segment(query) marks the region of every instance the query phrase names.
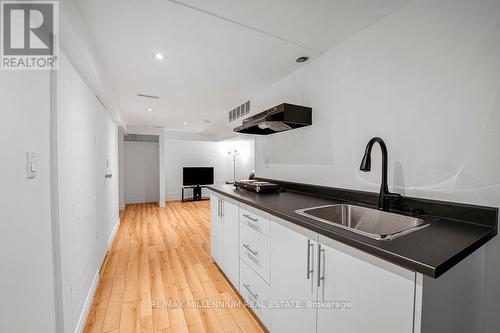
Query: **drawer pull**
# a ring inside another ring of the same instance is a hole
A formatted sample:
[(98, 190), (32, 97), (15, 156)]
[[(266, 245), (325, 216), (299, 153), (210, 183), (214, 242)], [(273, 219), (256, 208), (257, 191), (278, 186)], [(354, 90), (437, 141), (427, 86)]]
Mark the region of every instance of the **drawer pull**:
[(247, 222), (249, 223), (247, 225), (253, 229), (260, 232), (260, 227), (257, 225), (251, 222)]
[(257, 256), (258, 253), (259, 252), (251, 249), (249, 244), (243, 244), (244, 249), (245, 248), (255, 256)]
[(243, 286), (244, 284), (245, 289), (247, 289), (247, 290), (254, 299), (257, 300), (258, 298), (258, 294), (256, 294), (250, 289), (250, 285), (249, 284), (245, 284), (244, 282)]
[(251, 220), (252, 221), (257, 222), (258, 220), (257, 218), (253, 218), (249, 215), (247, 214), (243, 214), (243, 216)]

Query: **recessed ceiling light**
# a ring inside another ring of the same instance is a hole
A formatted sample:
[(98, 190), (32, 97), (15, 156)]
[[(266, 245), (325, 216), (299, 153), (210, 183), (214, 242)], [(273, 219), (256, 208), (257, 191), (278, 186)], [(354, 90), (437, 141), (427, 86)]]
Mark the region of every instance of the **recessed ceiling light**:
[(149, 107), (146, 109), (146, 111), (151, 112), (153, 109)]
[(185, 120), (183, 123), (183, 125), (187, 125), (188, 124)]
[(302, 56), (298, 58), (297, 57), (296, 62), (299, 63), (305, 62), (310, 59), (308, 58), (310, 57), (304, 56)]
[(158, 52), (159, 53), (155, 53), (154, 58), (155, 56), (155, 59), (160, 61), (163, 60), (164, 60), (164, 56), (163, 54)]

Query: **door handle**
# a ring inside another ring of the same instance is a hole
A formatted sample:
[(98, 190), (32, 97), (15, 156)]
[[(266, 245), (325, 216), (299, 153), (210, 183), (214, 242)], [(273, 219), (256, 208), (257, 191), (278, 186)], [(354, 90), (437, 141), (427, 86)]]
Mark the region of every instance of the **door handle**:
[(313, 273), (313, 269), (310, 268), (310, 264), (311, 262), (310, 258), (311, 254), (311, 247), (313, 247), (313, 244), (312, 244), (310, 239), (307, 239), (307, 273), (306, 277), (308, 281), (310, 278), (311, 273)]
[(252, 250), (249, 244), (243, 244), (243, 248), (244, 247), (255, 256), (257, 256), (258, 252), (259, 251)]
[(322, 278), (321, 273), (321, 258), (324, 253), (325, 250), (321, 248), (321, 244), (318, 244), (318, 267), (317, 282), (317, 286), (320, 287), (321, 285), (321, 281), (324, 280), (324, 275)]

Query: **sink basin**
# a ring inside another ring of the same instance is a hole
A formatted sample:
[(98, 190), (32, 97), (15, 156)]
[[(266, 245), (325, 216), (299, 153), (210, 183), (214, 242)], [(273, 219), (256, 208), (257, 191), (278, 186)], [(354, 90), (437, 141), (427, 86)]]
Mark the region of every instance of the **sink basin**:
[(363, 235), (379, 240), (391, 240), (414, 231), (421, 229), (438, 220), (437, 218), (425, 217), (415, 217), (402, 215), (359, 206), (348, 204), (339, 204), (337, 205), (330, 205), (296, 210), (295, 212), (299, 214), (321, 222), (336, 226)]

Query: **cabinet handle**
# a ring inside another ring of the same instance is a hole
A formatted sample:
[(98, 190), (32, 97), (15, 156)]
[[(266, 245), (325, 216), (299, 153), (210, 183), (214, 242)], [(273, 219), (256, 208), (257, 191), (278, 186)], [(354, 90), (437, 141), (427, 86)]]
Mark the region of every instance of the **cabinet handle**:
[(249, 219), (254, 222), (257, 222), (258, 220), (257, 218), (253, 218), (249, 215), (247, 214), (243, 214), (243, 216)]
[(308, 281), (310, 278), (311, 273), (313, 273), (313, 269), (310, 268), (310, 261), (311, 251), (311, 247), (313, 247), (313, 245), (310, 240), (311, 239), (307, 239), (307, 273), (306, 277)]
[(224, 202), (222, 198), (221, 199), (221, 217), (225, 216), (224, 215)]
[(220, 216), (220, 198), (217, 198), (218, 201), (217, 206), (218, 204), (217, 208), (217, 213), (219, 218)]
[(249, 244), (243, 244), (243, 248), (244, 247), (249, 251), (255, 256), (257, 256), (258, 253), (259, 252), (251, 249)]
[(248, 222), (247, 225), (253, 229), (259, 232), (260, 232), (260, 227), (258, 225), (251, 223), (253, 222)]
[(322, 278), (321, 273), (321, 258), (324, 253), (325, 250), (321, 248), (321, 244), (318, 244), (318, 271), (317, 278), (318, 276), (317, 286), (320, 287), (321, 285), (321, 281), (324, 280), (324, 275)]
[(256, 294), (250, 289), (250, 285), (249, 284), (245, 284), (245, 282), (243, 285), (255, 300), (259, 299), (258, 298), (258, 294)]

